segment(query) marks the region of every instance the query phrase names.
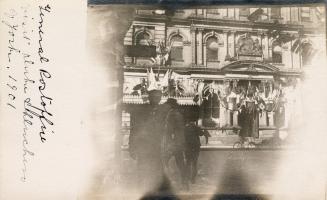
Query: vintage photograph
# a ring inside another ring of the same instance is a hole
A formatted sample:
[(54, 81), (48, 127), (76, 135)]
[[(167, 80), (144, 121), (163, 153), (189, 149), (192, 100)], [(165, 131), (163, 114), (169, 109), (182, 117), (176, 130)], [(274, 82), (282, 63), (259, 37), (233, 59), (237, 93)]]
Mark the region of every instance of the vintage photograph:
[(310, 110), (322, 100), (316, 99), (321, 84), (315, 76), (326, 63), (326, 20), (324, 4), (271, 5), (239, 5), (185, 6), (90, 4), (87, 9), (87, 47), (92, 65), (100, 68), (105, 77), (105, 92), (96, 105), (99, 111), (94, 116), (94, 138), (100, 162), (87, 194), (82, 195), (81, 199), (247, 199), (255, 200), (300, 199), (326, 199), (326, 184), (325, 157), (319, 153), (323, 148), (323, 130), (311, 128), (325, 123), (319, 114), (323, 109), (315, 111)]

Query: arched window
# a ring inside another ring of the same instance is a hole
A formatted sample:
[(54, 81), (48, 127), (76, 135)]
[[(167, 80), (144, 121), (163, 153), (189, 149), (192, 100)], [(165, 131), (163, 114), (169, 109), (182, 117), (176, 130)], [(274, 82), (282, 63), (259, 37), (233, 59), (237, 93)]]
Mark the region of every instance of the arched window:
[(207, 58), (207, 61), (218, 61), (218, 41), (217, 37), (213, 36), (212, 36), (208, 38), (206, 42), (206, 46), (207, 54), (206, 52), (207, 56), (206, 54)]
[(282, 49), (279, 43), (277, 42), (273, 42), (272, 49), (272, 62), (275, 63), (282, 63)]
[(176, 35), (171, 38), (171, 48), (170, 57), (172, 61), (183, 61), (183, 37), (179, 35)]
[(150, 43), (150, 35), (148, 33), (144, 32), (140, 33), (136, 36), (136, 45), (149, 45)]

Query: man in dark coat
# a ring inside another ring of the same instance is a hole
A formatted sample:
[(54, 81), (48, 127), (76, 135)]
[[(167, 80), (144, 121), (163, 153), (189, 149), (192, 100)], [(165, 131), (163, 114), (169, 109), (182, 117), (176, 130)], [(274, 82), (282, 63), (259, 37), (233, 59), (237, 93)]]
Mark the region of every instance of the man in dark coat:
[(192, 181), (191, 182), (191, 183), (195, 183), (195, 179), (197, 175), (198, 170), (197, 169), (197, 163), (200, 151), (200, 147), (201, 145), (200, 140), (200, 136), (205, 136), (206, 138), (206, 143), (208, 143), (208, 137), (210, 137), (210, 135), (207, 131), (200, 129), (197, 125), (196, 127), (195, 121), (191, 121), (185, 125), (185, 136), (186, 144), (185, 153), (186, 161), (186, 165), (187, 171), (186, 169), (188, 180)]
[(160, 108), (159, 103), (162, 95), (160, 90), (153, 90), (149, 92), (149, 99), (150, 103), (139, 109), (134, 110), (131, 114), (131, 132), (129, 140), (129, 151), (132, 158), (136, 159), (137, 163), (138, 181), (138, 185), (144, 190), (151, 191), (155, 190), (159, 187), (163, 180), (164, 175), (163, 170), (161, 155), (161, 144), (164, 127), (164, 121), (166, 114), (163, 109)]
[(161, 113), (167, 113), (164, 122), (165, 131), (163, 137), (162, 146), (162, 155), (163, 159), (164, 167), (168, 168), (169, 160), (174, 157), (181, 176), (182, 185), (187, 188), (186, 169), (184, 157), (185, 144), (184, 129), (184, 118), (182, 114), (178, 111), (178, 107), (177, 100), (172, 98), (169, 98), (166, 103), (161, 106)]

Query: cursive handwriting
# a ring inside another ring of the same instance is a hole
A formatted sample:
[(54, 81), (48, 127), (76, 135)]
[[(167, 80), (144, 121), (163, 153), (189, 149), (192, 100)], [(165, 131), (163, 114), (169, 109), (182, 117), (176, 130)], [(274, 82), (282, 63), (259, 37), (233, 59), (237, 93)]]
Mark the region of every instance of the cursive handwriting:
[(40, 18), (39, 25), (38, 30), (39, 28), (38, 34), (39, 32), (39, 51), (38, 49), (39, 58), (42, 64), (44, 62), (49, 62), (49, 59), (43, 56), (44, 51), (43, 48), (42, 44), (43, 38), (43, 36), (42, 36), (44, 33), (42, 28), (43, 26), (43, 21), (44, 23), (43, 17), (45, 16), (44, 11), (48, 12), (49, 14), (51, 11), (51, 9), (49, 5), (44, 6), (46, 7), (39, 6), (40, 14), (39, 13)]
[(21, 181), (25, 182), (26, 180), (27, 162), (28, 162), (27, 157), (27, 155), (32, 156), (34, 156), (34, 152), (30, 151), (27, 147), (28, 144), (27, 133), (29, 126), (32, 126), (33, 124), (31, 120), (33, 117), (31, 114), (26, 111), (27, 107), (27, 103), (31, 102), (30, 101), (30, 98), (26, 98), (24, 101), (24, 105), (23, 120), (24, 127), (23, 130), (23, 155), (22, 153), (23, 158), (22, 163), (23, 161), (23, 167), (22, 172), (23, 174), (21, 178)]
[(12, 60), (14, 56), (14, 53), (20, 54), (20, 50), (16, 47), (16, 42), (15, 37), (17, 34), (18, 29), (18, 25), (15, 21), (17, 17), (17, 13), (15, 9), (10, 9), (10, 11), (6, 13), (5, 12), (6, 20), (5, 20), (0, 21), (8, 28), (8, 34), (9, 38), (8, 43), (8, 50), (7, 54), (8, 62), (8, 66), (6, 66), (6, 69), (8, 73), (8, 77), (6, 83), (8, 87), (8, 101), (6, 104), (11, 108), (15, 110), (16, 110), (16, 104), (17, 88), (18, 90), (17, 84), (18, 80), (14, 77), (13, 70), (13, 65)]
[(23, 53), (24, 65), (24, 92), (26, 95), (28, 87), (28, 83), (30, 83), (34, 84), (36, 82), (30, 78), (29, 73), (29, 66), (34, 64), (34, 63), (31, 59), (31, 55), (29, 54)]
[[(33, 149), (33, 140), (29, 139), (34, 137), (40, 140), (41, 144), (46, 142), (48, 133), (54, 133), (53, 113), (50, 111), (53, 101), (49, 84), (52, 77), (47, 65), (50, 61), (49, 57), (46, 53), (46, 45), (47, 17), (52, 10), (48, 4), (41, 5), (33, 4), (33, 6), (29, 4), (24, 4), (18, 8), (6, 10), (1, 17), (1, 21), (0, 25), (9, 34), (5, 35), (8, 39), (7, 50), (3, 56), (6, 56), (5, 77), (4, 83), (7, 89), (8, 100), (7, 104), (12, 110), (13, 114), (17, 114), (22, 121), (21, 137), (22, 163), (20, 180), (27, 183), (28, 165), (34, 155), (38, 154)], [(34, 18), (38, 18), (38, 21), (34, 21)], [(19, 102), (24, 102), (21, 106)], [(37, 5), (35, 10), (34, 5)]]
[[(13, 61), (12, 60), (12, 57), (11, 57), (14, 52), (19, 53), (20, 53), (20, 51), (19, 49), (15, 47), (15, 37), (16, 33), (18, 30), (18, 24), (16, 23), (12, 24), (8, 21), (6, 21), (2, 20), (2, 23), (6, 25), (9, 28), (8, 33), (10, 37), (10, 38), (8, 41), (8, 46), (9, 52), (7, 53), (8, 61), (9, 62)], [(10, 21), (13, 21), (15, 18), (17, 14), (17, 12), (11, 8), (10, 13), (6, 13), (6, 14)]]
[(45, 136), (46, 134), (47, 125), (53, 126), (54, 124), (49, 118), (53, 115), (47, 109), (47, 105), (49, 104), (51, 105), (53, 99), (43, 93), (46, 88), (46, 83), (45, 78), (49, 79), (51, 77), (50, 73), (42, 69), (40, 69), (40, 80), (39, 80), (41, 84), (39, 87), (40, 96), (41, 102), (41, 108), (33, 105), (30, 100), (26, 102), (27, 106), (25, 107), (25, 111), (31, 115), (33, 119), (33, 116), (37, 117), (41, 123), (41, 125), (39, 135), (41, 142), (45, 142), (46, 140)]

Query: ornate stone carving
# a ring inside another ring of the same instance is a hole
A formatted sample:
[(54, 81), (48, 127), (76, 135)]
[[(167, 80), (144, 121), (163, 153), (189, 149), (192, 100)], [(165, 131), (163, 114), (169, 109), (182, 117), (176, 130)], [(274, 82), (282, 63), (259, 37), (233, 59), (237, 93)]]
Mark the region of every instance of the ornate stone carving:
[(191, 45), (191, 41), (184, 41), (183, 44), (185, 46), (190, 46)]
[(254, 72), (258, 70), (254, 67), (254, 65), (253, 64), (250, 64), (247, 69), (247, 71), (249, 71)]
[(248, 32), (245, 36), (240, 38), (237, 43), (237, 53), (240, 55), (246, 55), (261, 56), (262, 54), (262, 47), (260, 44), (260, 43), (259, 39), (254, 39), (253, 40)]

